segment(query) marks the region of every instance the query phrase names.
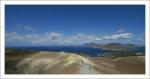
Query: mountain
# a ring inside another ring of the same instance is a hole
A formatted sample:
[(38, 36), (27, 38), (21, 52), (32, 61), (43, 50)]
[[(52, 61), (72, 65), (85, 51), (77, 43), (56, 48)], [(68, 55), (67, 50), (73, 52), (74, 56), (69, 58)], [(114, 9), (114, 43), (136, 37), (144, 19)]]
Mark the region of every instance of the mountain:
[(117, 51), (129, 51), (134, 50), (139, 46), (137, 46), (133, 44), (128, 44), (114, 43), (100, 44), (92, 43), (88, 43), (84, 45), (90, 47), (99, 48), (104, 50)]

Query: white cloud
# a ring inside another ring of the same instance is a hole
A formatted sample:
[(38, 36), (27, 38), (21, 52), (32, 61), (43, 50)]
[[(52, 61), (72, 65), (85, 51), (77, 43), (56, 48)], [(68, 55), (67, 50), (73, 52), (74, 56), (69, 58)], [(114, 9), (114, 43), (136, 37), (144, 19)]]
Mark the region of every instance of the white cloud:
[(140, 34), (142, 35), (138, 36), (137, 40), (140, 41), (145, 41), (145, 34)]
[(53, 33), (45, 33), (45, 37), (52, 40), (58, 40), (62, 35), (62, 34), (55, 32), (51, 32)]
[(69, 43), (73, 43), (73, 41), (71, 40), (66, 40), (63, 42)]
[(21, 35), (15, 32), (10, 32), (12, 33), (6, 33), (6, 42), (26, 42), (30, 44), (43, 44), (50, 45), (54, 44), (52, 45), (67, 44), (82, 44), (92, 42), (96, 42), (112, 40), (128, 39), (132, 38), (132, 33), (125, 33), (117, 34), (101, 36), (100, 38), (100, 36), (90, 35), (79, 33), (69, 36), (64, 36), (64, 35), (60, 33), (54, 32), (49, 33), (47, 32), (43, 34), (37, 35), (38, 34), (33, 34)]
[(132, 33), (122, 33), (120, 34), (116, 34), (108, 36), (105, 36), (101, 39), (111, 39), (115, 40), (120, 39), (127, 39), (132, 37)]
[(22, 43), (20, 42), (25, 43), (30, 43), (31, 44), (35, 42), (33, 41), (37, 41), (40, 37), (38, 35), (34, 34), (25, 35), (21, 35), (15, 32), (10, 32), (12, 33), (6, 33), (5, 36), (6, 40), (6, 44), (7, 42), (16, 43), (20, 43), (18, 42)]
[(76, 36), (78, 40), (84, 41), (88, 41), (92, 40), (97, 36), (91, 35), (87, 35), (85, 34), (80, 33), (76, 34), (75, 38)]
[(12, 41), (17, 40), (15, 41), (19, 40), (22, 40), (23, 39), (20, 35), (15, 32), (11, 32), (13, 33), (6, 34), (5, 36), (7, 40)]

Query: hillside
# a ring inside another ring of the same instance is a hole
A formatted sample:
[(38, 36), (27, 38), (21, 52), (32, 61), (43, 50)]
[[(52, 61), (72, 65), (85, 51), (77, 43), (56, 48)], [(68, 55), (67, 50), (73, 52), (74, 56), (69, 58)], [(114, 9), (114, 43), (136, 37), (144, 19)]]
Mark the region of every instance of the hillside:
[[(118, 72), (112, 69), (108, 68), (104, 66), (100, 66), (96, 64), (89, 59), (82, 56), (76, 54), (59, 52), (59, 53), (54, 52), (48, 53), (50, 52), (45, 53), (47, 52), (41, 52), (37, 54), (24, 59), (24, 60), (20, 62), (17, 64), (17, 68), (19, 72), (19, 73), (28, 74), (40, 74), (38, 73), (47, 74), (98, 74), (102, 73), (100, 74), (109, 73), (118, 73)], [(55, 54), (55, 57), (54, 55), (52, 56), (51, 54)], [(99, 69), (99, 71), (95, 70), (98, 69)]]
[[(142, 74), (144, 73), (145, 62), (144, 61), (144, 55), (139, 61), (139, 58), (135, 56), (133, 57), (126, 58), (124, 57), (118, 58), (112, 59), (114, 58), (100, 57), (86, 57), (71, 53), (57, 52), (39, 51), (41, 52), (31, 53), (6, 53), (6, 58), (5, 62), (6, 68), (5, 67), (6, 72), (4, 73), (9, 74), (119, 74), (124, 73), (133, 74), (137, 73)], [(137, 68), (136, 69), (136, 70), (132, 68), (133, 67)]]

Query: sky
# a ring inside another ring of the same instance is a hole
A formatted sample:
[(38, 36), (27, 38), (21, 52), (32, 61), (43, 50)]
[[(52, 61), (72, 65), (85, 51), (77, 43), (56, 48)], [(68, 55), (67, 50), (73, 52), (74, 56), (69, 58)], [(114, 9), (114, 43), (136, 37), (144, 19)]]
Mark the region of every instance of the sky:
[(143, 5), (6, 5), (5, 8), (5, 34), (6, 46), (29, 46), (36, 45), (40, 46), (63, 45), (81, 45), (87, 43), (97, 43), (101, 44), (108, 43), (124, 43), (126, 44), (131, 43), (129, 44), (145, 45), (145, 6)]

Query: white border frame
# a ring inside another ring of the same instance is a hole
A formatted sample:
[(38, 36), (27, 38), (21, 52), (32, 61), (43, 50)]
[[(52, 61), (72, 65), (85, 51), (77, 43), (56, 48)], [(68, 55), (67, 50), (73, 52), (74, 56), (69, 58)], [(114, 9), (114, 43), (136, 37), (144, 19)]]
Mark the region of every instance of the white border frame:
[[(149, 46), (149, 33), (150, 35), (149, 28), (149, 21), (150, 23), (149, 19), (150, 15), (149, 17), (149, 1), (1, 1), (1, 12), (0, 10), (1, 14), (1, 20), (0, 18), (1, 24), (1, 26), (0, 24), (1, 28), (0, 30), (1, 38), (0, 42), (1, 46), (0, 51), (1, 60), (0, 58), (1, 62), (1, 66), (0, 70), (1, 68), (0, 74), (1, 74), (0, 78), (12, 78), (10, 79), (15, 78), (15, 79), (19, 78), (43, 78), (41, 79), (48, 78), (70, 78), (68, 79), (73, 78), (86, 78), (86, 79), (90, 78), (94, 79), (92, 78), (120, 78), (118, 79), (123, 78), (149, 78), (149, 51), (150, 53)], [(97, 5), (95, 4), (100, 5), (145, 5), (145, 9), (146, 13), (145, 20), (145, 31), (146, 37), (145, 35), (146, 41), (145, 40), (146, 48), (146, 52), (145, 57), (146, 55), (146, 60), (145, 65), (146, 63), (146, 69), (145, 69), (146, 71), (144, 75), (136, 74), (132, 75), (132, 74), (129, 75), (123, 74), (124, 75), (120, 74), (115, 74), (109, 75), (105, 74), (95, 75), (86, 75), (88, 74), (82, 75), (58, 75), (60, 74), (56, 75), (26, 75), (27, 74), (21, 75), (6, 75), (4, 72), (5, 68), (4, 65), (5, 61), (4, 63), (5, 58), (4, 55), (5, 49), (4, 51), (5, 47), (5, 29), (4, 31), (5, 27), (5, 5), (10, 5), (8, 4), (13, 5), (21, 4), (24, 5), (82, 5), (80, 4), (85, 5)]]

